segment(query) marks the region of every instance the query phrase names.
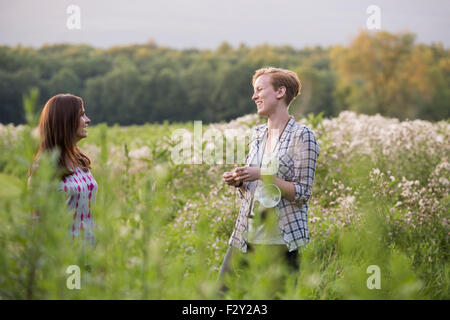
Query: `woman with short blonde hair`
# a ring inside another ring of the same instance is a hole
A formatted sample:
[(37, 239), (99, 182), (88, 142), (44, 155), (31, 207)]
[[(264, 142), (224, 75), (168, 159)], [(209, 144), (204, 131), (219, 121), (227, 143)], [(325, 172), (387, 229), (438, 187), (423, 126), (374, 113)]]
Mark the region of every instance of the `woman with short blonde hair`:
[[(223, 179), (228, 185), (238, 188), (242, 201), (235, 227), (229, 241), (230, 246), (227, 252), (219, 274), (219, 280), (230, 271), (233, 252), (238, 251), (245, 252), (257, 246), (263, 246), (273, 252), (275, 261), (275, 252), (282, 253), (288, 266), (298, 271), (298, 249), (310, 241), (307, 224), (308, 201), (312, 193), (316, 163), (320, 150), (314, 134), (308, 127), (297, 122), (288, 112), (288, 107), (300, 93), (301, 83), (295, 72), (284, 69), (270, 67), (257, 70), (252, 79), (254, 90), (252, 98), (256, 105), (258, 115), (267, 118), (267, 124), (255, 126), (245, 166), (236, 168), (233, 172), (224, 172)], [(266, 187), (266, 179), (279, 191), (279, 197), (272, 210), (258, 209), (256, 200), (258, 192)], [(267, 212), (275, 223), (271, 224), (264, 220)]]

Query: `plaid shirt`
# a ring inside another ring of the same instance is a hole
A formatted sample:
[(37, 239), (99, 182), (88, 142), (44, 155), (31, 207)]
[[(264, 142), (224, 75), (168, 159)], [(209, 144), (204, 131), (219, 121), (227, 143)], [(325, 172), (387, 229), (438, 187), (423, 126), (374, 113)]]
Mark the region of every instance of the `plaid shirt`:
[[(295, 187), (295, 199), (292, 201), (282, 198), (276, 207), (278, 222), (284, 241), (290, 252), (310, 242), (307, 223), (308, 202), (312, 192), (317, 157), (319, 156), (320, 150), (314, 134), (308, 127), (295, 122), (295, 119), (291, 116), (285, 129), (280, 138), (274, 151), (278, 157), (279, 163), (277, 175), (280, 179), (293, 183)], [(242, 202), (234, 230), (228, 243), (246, 253), (247, 250), (248, 219), (250, 212), (252, 199), (257, 183), (253, 181), (244, 184), (245, 192), (241, 194)], [(267, 124), (255, 127), (251, 141), (249, 153), (246, 159), (246, 165), (250, 166), (260, 147), (263, 138), (267, 131)]]

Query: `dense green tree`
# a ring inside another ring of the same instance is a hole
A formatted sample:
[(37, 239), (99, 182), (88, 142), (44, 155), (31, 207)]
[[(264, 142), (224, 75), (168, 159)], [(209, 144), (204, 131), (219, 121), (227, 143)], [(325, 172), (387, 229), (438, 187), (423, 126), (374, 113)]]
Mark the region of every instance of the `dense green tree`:
[(437, 120), (447, 116), (444, 110), (448, 110), (448, 101), (444, 102), (450, 84), (438, 64), (446, 65), (443, 58), (448, 59), (449, 55), (448, 50), (441, 50), (438, 56), (432, 46), (414, 44), (415, 35), (409, 33), (395, 34), (384, 32), (370, 33), (363, 30), (349, 47), (336, 46), (331, 51), (331, 61), (332, 69), (337, 73), (337, 103), (345, 108), (363, 113), (372, 114), (379, 113), (383, 115), (403, 119), (407, 118), (412, 119), (427, 114), (426, 119)]
[(322, 70), (308, 67), (295, 69), (293, 70), (297, 72), (302, 83), (301, 95), (295, 100), (291, 106), (291, 111), (295, 116), (300, 117), (304, 116), (310, 113), (318, 114), (318, 113), (323, 112), (325, 117), (332, 117), (340, 112), (338, 111), (336, 106), (333, 94), (335, 90), (335, 80), (330, 70)]
[(29, 69), (23, 69), (13, 73), (10, 73), (0, 70), (0, 122), (5, 123), (25, 123), (25, 118), (22, 106), (23, 102), (22, 100), (23, 94), (28, 92), (32, 88), (38, 86), (39, 80), (34, 72)]
[(0, 122), (17, 124), (25, 121), (22, 106), (22, 96), (34, 86), (40, 91), (38, 110), (54, 94), (67, 92), (82, 96), (86, 103), (88, 113), (94, 123), (102, 122), (125, 125), (149, 122), (202, 120), (206, 122), (226, 121), (245, 114), (255, 112), (255, 106), (251, 98), (253, 91), (251, 80), (255, 70), (267, 66), (275, 66), (294, 70), (298, 73), (303, 85), (301, 96), (296, 99), (291, 107), (291, 112), (299, 118), (311, 113), (323, 112), (324, 116), (333, 117), (343, 110), (348, 109), (370, 114), (379, 113), (386, 116), (416, 118), (431, 120), (447, 119), (449, 115), (450, 87), (450, 52), (439, 44), (428, 45), (416, 44), (414, 34), (398, 34), (361, 32), (349, 46), (318, 47), (298, 49), (288, 46), (272, 46), (265, 43), (251, 48), (242, 43), (235, 48), (225, 41), (214, 50), (185, 49), (179, 50), (156, 45), (153, 41), (137, 45), (117, 46), (106, 49), (95, 48), (87, 45), (51, 44), (37, 49), (19, 46), (14, 47), (0, 46)]

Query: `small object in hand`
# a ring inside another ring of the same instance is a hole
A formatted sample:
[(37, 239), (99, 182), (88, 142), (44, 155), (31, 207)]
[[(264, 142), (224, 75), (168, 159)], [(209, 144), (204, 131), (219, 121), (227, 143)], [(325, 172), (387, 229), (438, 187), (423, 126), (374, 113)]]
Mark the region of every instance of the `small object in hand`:
[(274, 207), (280, 202), (281, 198), (281, 191), (277, 185), (273, 184), (265, 184), (263, 185), (259, 185), (255, 191), (255, 199), (259, 201), (262, 205), (262, 206), (266, 208), (270, 208)]

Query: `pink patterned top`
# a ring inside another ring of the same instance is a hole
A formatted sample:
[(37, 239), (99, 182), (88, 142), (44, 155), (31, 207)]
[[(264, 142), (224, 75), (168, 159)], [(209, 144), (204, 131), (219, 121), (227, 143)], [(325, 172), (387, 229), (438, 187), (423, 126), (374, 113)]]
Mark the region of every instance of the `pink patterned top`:
[(94, 223), (91, 210), (91, 203), (95, 202), (98, 185), (89, 170), (85, 172), (78, 166), (71, 175), (67, 176), (60, 182), (59, 191), (65, 192), (67, 197), (67, 207), (69, 212), (73, 212), (73, 223), (71, 227), (71, 232), (73, 239), (82, 233), (84, 240), (94, 246), (96, 241), (93, 231), (94, 227)]

